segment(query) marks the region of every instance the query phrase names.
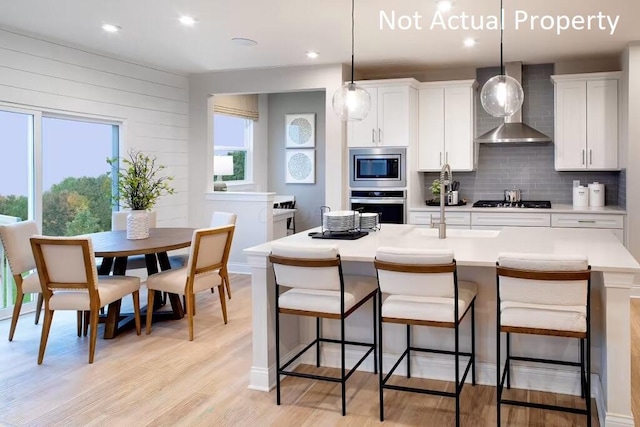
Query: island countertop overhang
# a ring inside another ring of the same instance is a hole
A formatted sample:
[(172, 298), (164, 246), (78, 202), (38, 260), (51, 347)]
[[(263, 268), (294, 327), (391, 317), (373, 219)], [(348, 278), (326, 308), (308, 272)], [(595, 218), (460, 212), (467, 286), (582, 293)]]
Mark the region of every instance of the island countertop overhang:
[[(357, 262), (372, 262), (377, 248), (383, 246), (390, 246), (412, 248), (448, 248), (454, 251), (458, 266), (494, 267), (500, 252), (517, 252), (563, 254), (583, 254), (587, 256), (593, 271), (616, 273), (640, 273), (640, 265), (620, 242), (608, 230), (590, 229), (520, 227), (502, 228), (494, 237), (480, 233), (474, 237), (474, 230), (468, 230), (466, 234), (439, 239), (426, 229), (412, 225), (382, 224), (381, 230), (372, 232), (357, 241), (313, 239), (303, 232), (277, 240), (290, 243), (319, 245), (334, 244), (338, 245), (342, 260)], [(270, 254), (272, 241), (243, 250), (246, 256), (266, 256)], [(319, 228), (308, 231), (320, 231)]]

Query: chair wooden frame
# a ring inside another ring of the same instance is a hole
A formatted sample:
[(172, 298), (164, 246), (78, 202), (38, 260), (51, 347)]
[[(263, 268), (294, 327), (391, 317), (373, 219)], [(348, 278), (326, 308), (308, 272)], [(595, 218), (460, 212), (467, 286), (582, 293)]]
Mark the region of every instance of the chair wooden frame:
[[(380, 289), (378, 298), (379, 304), (379, 358), (380, 363), (379, 375), (380, 421), (384, 421), (384, 389), (434, 395), (455, 398), (455, 423), (456, 427), (460, 426), (460, 395), (470, 368), (472, 376), (472, 386), (476, 385), (475, 360), (475, 296), (462, 315), (459, 315), (459, 292), (457, 274), (457, 265), (455, 259), (450, 263), (426, 265), (405, 264), (383, 261), (376, 259), (374, 263), (377, 274), (379, 270), (408, 273), (425, 274), (452, 273), (454, 280), (454, 322), (427, 321), (412, 319), (382, 317), (382, 293)], [(439, 354), (453, 355), (455, 359), (455, 392), (450, 392), (387, 384), (389, 380), (404, 358), (407, 357), (407, 378), (411, 378), (411, 351)], [(415, 347), (411, 347), (411, 326), (427, 326), (454, 329), (455, 340), (454, 351)], [(386, 375), (383, 374), (383, 322), (401, 324), (406, 324), (406, 349)], [(471, 352), (461, 352), (459, 348), (459, 327), (469, 311), (471, 312)], [(470, 357), (461, 379), (459, 372), (459, 356)]]
[[(14, 336), (23, 302), (24, 296), (23, 287), (22, 285), (23, 281), (22, 272), (15, 273), (12, 268), (11, 270), (13, 279), (16, 285), (16, 292), (10, 327), (9, 336), (8, 340), (12, 341)], [(43, 305), (43, 295), (39, 291), (37, 299), (35, 315), (35, 324), (38, 324)], [(5, 244), (0, 235), (0, 241), (4, 247)], [(5, 248), (5, 256), (8, 257)]]
[[(275, 286), (275, 300), (276, 316), (275, 320), (276, 350), (276, 373), (277, 405), (281, 405), (281, 381), (280, 376), (284, 375), (339, 383), (341, 384), (342, 416), (346, 416), (346, 381), (372, 352), (374, 357), (374, 373), (377, 373), (378, 365), (376, 348), (377, 344), (376, 325), (376, 305), (377, 289), (363, 297), (355, 306), (345, 312), (345, 305), (344, 298), (345, 286), (340, 257), (325, 259), (304, 259), (284, 257), (271, 254), (269, 258), (271, 263), (308, 268), (338, 267), (340, 282), (340, 314), (332, 313), (286, 309), (280, 309), (279, 304), (280, 286), (274, 268)], [(281, 366), (280, 345), (280, 313), (316, 317), (316, 338), (295, 355), (287, 362)], [(341, 344), (341, 354), (340, 377), (317, 375), (298, 372), (286, 369), (314, 345), (316, 346), (316, 367), (320, 367), (320, 343), (328, 343)], [(345, 340), (345, 319), (357, 309), (370, 299), (373, 299), (373, 343), (354, 342)], [(345, 348), (346, 344), (358, 346), (367, 347), (368, 349), (355, 365), (347, 372), (345, 365)], [(328, 339), (321, 336), (321, 318), (340, 320), (340, 339)]]
[[(85, 239), (52, 240), (40, 237), (31, 237), (31, 244), (42, 287), (45, 307), (45, 313), (37, 364), (42, 364), (54, 312), (49, 307), (49, 302), (53, 294), (52, 289), (69, 289), (74, 290), (87, 289), (90, 302), (90, 338), (89, 363), (93, 363), (98, 331), (99, 310), (102, 306), (98, 290), (98, 283), (93, 280), (96, 274), (92, 261), (94, 255), (89, 245), (89, 241)], [(42, 250), (41, 245), (80, 246), (82, 250), (86, 277), (88, 281), (83, 283), (69, 283), (51, 282)], [(135, 316), (136, 331), (139, 336), (141, 333), (141, 328), (139, 298), (139, 290), (132, 293)], [(77, 312), (79, 317), (81, 312)]]
[[(580, 271), (547, 271), (525, 270), (513, 268), (502, 267), (496, 262), (497, 306), (496, 352), (497, 368), (497, 425), (501, 426), (501, 404), (565, 412), (586, 415), (587, 419), (587, 427), (591, 427), (591, 353), (590, 297), (591, 281), (591, 267)], [(586, 332), (567, 331), (547, 329), (506, 326), (501, 326), (500, 276), (521, 279), (548, 281), (587, 281), (586, 310)], [(507, 390), (511, 388), (510, 379), (511, 360), (522, 361), (580, 367), (581, 397), (585, 399), (585, 409), (505, 399), (501, 398), (506, 381)], [(574, 338), (578, 338), (580, 342), (580, 362), (571, 362), (560, 360), (525, 357), (511, 355), (510, 338), (511, 333), (527, 334)], [(506, 332), (506, 359), (503, 373), (501, 372), (501, 332)]]
[[(223, 275), (223, 268), (226, 273), (226, 267), (230, 253), (230, 249), (235, 229), (235, 224), (199, 230), (195, 231), (191, 264), (185, 283), (185, 288), (184, 292), (189, 331), (189, 340), (193, 342), (194, 336), (195, 295), (193, 288), (196, 275), (218, 270), (221, 278), (221, 282), (218, 286), (219, 295), (224, 322), (226, 325), (228, 321), (225, 292), (225, 283)], [(204, 236), (228, 233), (221, 262), (200, 268), (196, 266), (200, 248), (200, 242)], [(152, 313), (147, 310), (146, 321), (146, 334), (150, 334), (151, 330)], [(150, 289), (148, 295), (148, 306), (153, 307), (154, 296), (155, 292)]]

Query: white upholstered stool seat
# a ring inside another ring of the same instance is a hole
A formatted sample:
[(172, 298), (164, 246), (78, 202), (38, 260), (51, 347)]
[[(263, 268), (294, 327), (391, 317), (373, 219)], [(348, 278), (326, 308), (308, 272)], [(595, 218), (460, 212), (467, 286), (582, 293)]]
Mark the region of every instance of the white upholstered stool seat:
[[(455, 425), (460, 426), (460, 396), (467, 374), (471, 370), (472, 384), (475, 385), (475, 301), (477, 293), (477, 283), (457, 280), (457, 268), (453, 252), (447, 249), (432, 249), (381, 247), (376, 252), (375, 265), (377, 272), (380, 293), (379, 346), (380, 421), (384, 421), (384, 389), (388, 389), (450, 397), (455, 398)], [(411, 378), (412, 352), (445, 354), (454, 356), (454, 375), (455, 381), (454, 392), (444, 392), (439, 390), (389, 384), (390, 379), (402, 361), (406, 358), (407, 378)], [(433, 348), (417, 347), (412, 346), (411, 337), (411, 326), (451, 328), (454, 332), (455, 350), (451, 351)], [(406, 348), (386, 375), (383, 374), (383, 323), (403, 324), (406, 328)], [(469, 312), (471, 319), (471, 352), (460, 351), (460, 324)], [(460, 367), (460, 357), (468, 357), (469, 361)], [(460, 376), (461, 368), (464, 373)]]
[[(382, 311), (382, 317), (389, 318), (429, 321), (434, 322), (454, 322), (454, 298), (446, 297), (422, 296), (390, 295), (383, 300)], [(458, 301), (458, 320), (462, 319), (464, 315), (476, 296), (477, 292), (477, 284), (474, 282), (458, 281), (459, 292)]]
[[(279, 305), (281, 309), (285, 309), (327, 313), (339, 315), (341, 310), (340, 305), (340, 301), (341, 295), (339, 290), (327, 290), (305, 289), (294, 288), (287, 291), (280, 295), (279, 300)], [(375, 277), (348, 275), (344, 275), (344, 307), (345, 313), (349, 311), (358, 303), (377, 289), (377, 282)]]
[[(269, 259), (273, 265), (275, 280), (275, 303), (276, 373), (276, 404), (281, 405), (281, 375), (335, 382), (341, 383), (342, 415), (346, 415), (346, 382), (353, 372), (371, 353), (374, 357), (374, 371), (377, 372), (375, 319), (377, 290), (377, 280), (373, 277), (343, 275), (337, 245), (273, 243)], [(316, 338), (285, 363), (280, 362), (280, 314), (291, 314), (316, 318)], [(348, 371), (345, 365), (345, 319), (368, 300), (373, 300), (373, 343), (348, 341), (349, 345), (363, 347), (367, 350)], [(331, 343), (340, 345), (341, 360), (339, 377), (298, 372), (287, 368), (312, 347), (316, 350), (316, 366), (320, 368), (321, 343)], [(336, 319), (340, 325), (340, 335), (338, 339), (330, 339), (322, 337), (321, 328), (323, 318)], [(281, 287), (288, 289), (280, 293)]]
[[(501, 405), (503, 404), (583, 414), (587, 416), (587, 426), (591, 425), (591, 379), (590, 298), (590, 268), (586, 256), (571, 254), (562, 255), (554, 254), (502, 253), (498, 255), (497, 270), (497, 294), (498, 306), (497, 321), (498, 337), (496, 341), (497, 367), (497, 425), (501, 423)], [(504, 386), (510, 388), (511, 360), (573, 366), (579, 367), (581, 392), (586, 404), (584, 409), (506, 399), (502, 396)], [(579, 363), (563, 360), (536, 358), (511, 354), (510, 335), (514, 333), (563, 337), (571, 339), (579, 339), (580, 348)], [(503, 370), (501, 359), (501, 332), (506, 334), (506, 359)]]

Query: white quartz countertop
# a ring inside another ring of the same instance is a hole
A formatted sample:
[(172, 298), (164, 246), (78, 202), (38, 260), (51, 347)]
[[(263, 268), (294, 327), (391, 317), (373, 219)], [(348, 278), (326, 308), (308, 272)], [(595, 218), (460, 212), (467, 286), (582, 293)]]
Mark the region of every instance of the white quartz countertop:
[[(448, 235), (447, 239), (437, 239), (437, 229), (424, 229), (412, 225), (382, 224), (381, 230), (370, 233), (366, 236), (357, 240), (337, 240), (313, 239), (307, 235), (311, 231), (320, 231), (320, 227), (277, 240), (297, 244), (326, 245), (338, 245), (342, 261), (372, 262), (377, 248), (383, 246), (389, 246), (411, 248), (448, 248), (453, 249), (458, 266), (471, 266), (494, 267), (500, 252), (515, 252), (561, 254), (586, 254), (594, 271), (636, 273), (640, 273), (640, 265), (611, 232), (605, 230), (532, 227), (522, 227), (506, 228), (500, 231), (476, 230), (447, 230)], [(243, 250), (246, 255), (268, 256), (271, 250), (272, 241)]]
[[(552, 204), (552, 208), (548, 209), (524, 208), (476, 208), (472, 207), (473, 203), (468, 203), (467, 205), (461, 206), (445, 206), (446, 211), (457, 212), (507, 212), (511, 213), (516, 212), (556, 213), (599, 214), (626, 214), (626, 210), (618, 206), (590, 207), (580, 208), (574, 207), (569, 204)], [(416, 206), (414, 207), (409, 207), (408, 210), (414, 212), (439, 212), (440, 206)]]

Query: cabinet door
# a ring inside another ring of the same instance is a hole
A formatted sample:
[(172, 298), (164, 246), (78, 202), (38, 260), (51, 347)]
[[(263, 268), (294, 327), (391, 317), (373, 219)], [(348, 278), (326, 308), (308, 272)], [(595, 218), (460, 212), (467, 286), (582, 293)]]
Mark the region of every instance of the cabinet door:
[(371, 107), (369, 112), (365, 119), (361, 121), (348, 122), (348, 147), (370, 147), (379, 145), (378, 136), (378, 122), (377, 107), (378, 103), (377, 99), (377, 89), (374, 87), (362, 87), (371, 95)]
[(473, 122), (473, 96), (471, 87), (448, 87), (443, 91), (445, 92), (444, 111), (445, 161), (449, 163), (452, 171), (473, 171), (474, 161)]
[(587, 102), (585, 81), (557, 82), (555, 89), (556, 96), (555, 127), (555, 170), (571, 170), (586, 169), (587, 165), (586, 138), (586, 110)]
[(418, 149), (418, 170), (423, 171), (440, 171), (444, 160), (444, 137), (445, 133), (444, 118), (444, 88), (426, 88), (419, 91)]
[(390, 87), (379, 87), (377, 93), (378, 128), (376, 130), (378, 134), (378, 141), (380, 145), (387, 146), (409, 146), (409, 86), (392, 86)]
[(587, 141), (588, 157), (587, 161), (589, 169), (618, 169), (618, 87), (617, 80), (603, 80), (599, 81), (587, 81)]

